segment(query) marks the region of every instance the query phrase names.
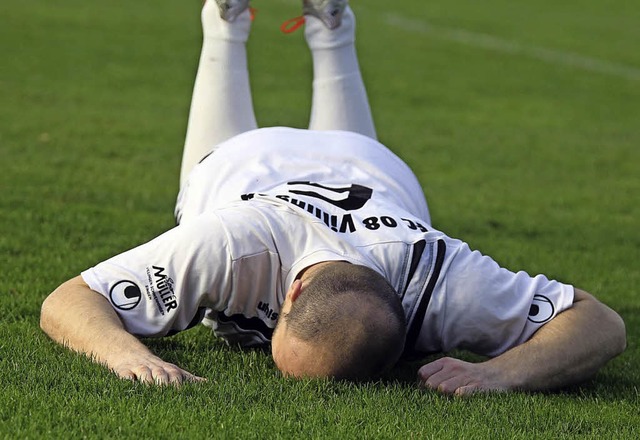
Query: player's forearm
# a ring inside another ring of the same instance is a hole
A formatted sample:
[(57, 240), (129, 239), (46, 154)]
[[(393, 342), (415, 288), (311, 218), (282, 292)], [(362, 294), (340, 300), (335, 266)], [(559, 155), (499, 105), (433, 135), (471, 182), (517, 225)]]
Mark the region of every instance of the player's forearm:
[(503, 379), (509, 384), (508, 388), (527, 390), (541, 390), (552, 389), (580, 382), (589, 378), (609, 360), (622, 352), (626, 345), (625, 325), (618, 314), (585, 292), (576, 290), (576, 300), (571, 308), (562, 313), (538, 331), (528, 342), (509, 351), (487, 362), (487, 366), (503, 375)]
[(89, 355), (99, 362), (111, 366), (126, 353), (150, 353), (148, 349), (135, 337), (127, 332), (119, 319), (106, 299), (89, 288), (79, 276), (63, 284), (50, 295), (43, 304), (41, 314), (41, 327), (53, 340), (74, 350)]

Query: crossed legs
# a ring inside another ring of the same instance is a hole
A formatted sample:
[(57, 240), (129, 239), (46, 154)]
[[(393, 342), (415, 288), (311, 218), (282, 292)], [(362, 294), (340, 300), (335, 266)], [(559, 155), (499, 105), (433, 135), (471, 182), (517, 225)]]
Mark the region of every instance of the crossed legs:
[[(250, 32), (251, 22), (249, 10), (243, 12), (231, 22), (222, 19), (216, 1), (207, 1), (202, 10), (203, 44), (193, 92), (181, 169), (181, 188), (191, 169), (218, 144), (238, 134), (258, 128), (252, 102), (246, 51), (246, 43)], [(375, 139), (376, 133), (365, 88), (360, 71), (355, 46), (355, 16), (347, 5), (340, 26), (330, 31), (317, 17), (305, 16), (305, 38), (312, 55), (313, 65), (313, 94), (309, 130), (343, 130), (357, 132)]]

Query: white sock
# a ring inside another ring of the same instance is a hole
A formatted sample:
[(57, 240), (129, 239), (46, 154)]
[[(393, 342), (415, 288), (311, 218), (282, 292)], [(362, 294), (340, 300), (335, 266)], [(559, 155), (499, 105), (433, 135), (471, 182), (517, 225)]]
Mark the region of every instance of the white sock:
[(316, 130), (345, 130), (360, 133), (375, 139), (377, 138), (366, 91), (360, 71), (355, 46), (355, 16), (348, 5), (344, 12), (341, 25), (334, 30), (330, 30), (318, 19), (312, 16), (305, 16), (305, 37), (312, 54), (314, 76), (311, 114), (309, 128)]
[(209, 0), (202, 9), (203, 43), (199, 65), (195, 81), (184, 148), (181, 172), (181, 187), (183, 186), (191, 169), (218, 144), (238, 134), (257, 128), (251, 95), (245, 43), (248, 38), (251, 25), (250, 13), (247, 9), (232, 22), (223, 21), (219, 15), (219, 10), (215, 1)]

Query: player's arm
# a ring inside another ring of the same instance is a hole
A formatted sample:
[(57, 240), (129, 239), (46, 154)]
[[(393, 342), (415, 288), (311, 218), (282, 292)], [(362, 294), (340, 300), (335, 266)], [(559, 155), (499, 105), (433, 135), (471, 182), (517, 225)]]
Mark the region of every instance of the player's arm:
[(105, 365), (122, 378), (141, 381), (145, 383), (172, 384), (179, 384), (185, 381), (196, 381), (202, 379), (172, 364), (166, 362), (155, 355), (134, 336), (126, 331), (122, 323), (110, 304), (103, 296), (89, 288), (82, 278), (79, 276), (64, 283), (48, 296), (42, 305), (40, 325), (43, 330), (55, 341), (66, 346), (75, 351), (86, 354), (96, 361)]
[(445, 393), (463, 395), (479, 391), (540, 390), (549, 390), (581, 382), (589, 378), (608, 361), (622, 352), (626, 346), (626, 335), (624, 322), (618, 314), (586, 292), (576, 289), (573, 305), (541, 328), (526, 342), (507, 351), (501, 355), (482, 363), (470, 363), (451, 358), (443, 358), (423, 366), (418, 373), (419, 382), (426, 387)]

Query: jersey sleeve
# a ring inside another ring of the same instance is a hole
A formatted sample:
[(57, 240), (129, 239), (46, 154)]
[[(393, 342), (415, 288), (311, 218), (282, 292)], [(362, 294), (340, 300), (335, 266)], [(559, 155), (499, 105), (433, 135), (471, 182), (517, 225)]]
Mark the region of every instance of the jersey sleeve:
[(140, 337), (154, 337), (170, 335), (188, 328), (198, 323), (204, 315), (206, 308), (224, 303), (228, 294), (231, 265), (222, 221), (213, 213), (207, 213), (185, 224), (176, 227), (146, 243), (107, 260), (83, 272), (82, 277), (91, 289), (103, 295), (110, 303), (121, 319), (127, 331)]
[(469, 248), (467, 244), (457, 240), (447, 239), (442, 267), (430, 301), (416, 349), (429, 352), (462, 349), (489, 356), (496, 356), (530, 339), (537, 330), (573, 305), (574, 291), (572, 286), (548, 279), (545, 275), (531, 276), (522, 271), (516, 273), (501, 267), (491, 258)]

